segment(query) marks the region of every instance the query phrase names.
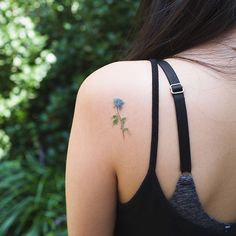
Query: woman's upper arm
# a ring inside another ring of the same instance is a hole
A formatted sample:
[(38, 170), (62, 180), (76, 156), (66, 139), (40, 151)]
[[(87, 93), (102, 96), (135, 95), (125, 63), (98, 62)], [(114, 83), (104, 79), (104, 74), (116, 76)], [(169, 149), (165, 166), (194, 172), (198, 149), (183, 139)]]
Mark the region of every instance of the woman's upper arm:
[(116, 183), (116, 177), (113, 165), (112, 139), (111, 134), (112, 98), (107, 98), (108, 95), (101, 89), (104, 85), (98, 84), (104, 82), (96, 80), (96, 73), (91, 75), (91, 79), (87, 79), (82, 84), (77, 95), (67, 154), (66, 173), (66, 194), (67, 216), (67, 223), (69, 236), (109, 236), (113, 235), (116, 212)]

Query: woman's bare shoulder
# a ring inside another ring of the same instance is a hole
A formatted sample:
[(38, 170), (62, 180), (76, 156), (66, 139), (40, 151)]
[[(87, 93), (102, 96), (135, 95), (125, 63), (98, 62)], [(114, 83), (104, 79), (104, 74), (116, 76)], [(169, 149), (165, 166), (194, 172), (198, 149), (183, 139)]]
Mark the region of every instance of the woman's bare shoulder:
[(89, 81), (93, 81), (90, 83), (114, 82), (114, 80), (118, 79), (118, 81), (122, 82), (122, 78), (128, 78), (130, 74), (136, 74), (136, 75), (146, 68), (150, 64), (149, 61), (145, 60), (141, 60), (139, 61), (118, 61), (107, 64), (99, 68), (92, 73), (84, 80), (83, 84), (86, 83), (86, 84), (91, 82)]
[[(120, 157), (120, 153), (131, 143), (134, 138), (139, 136), (134, 134), (139, 131), (140, 119), (143, 119), (143, 114), (149, 112), (150, 107), (147, 107), (147, 104), (151, 104), (150, 96), (151, 92), (151, 76), (150, 61), (118, 61), (106, 65), (98, 69), (89, 75), (82, 83), (78, 91), (77, 97), (78, 103), (84, 104), (88, 112), (88, 117), (95, 117), (97, 118), (91, 119), (91, 125), (100, 133), (100, 137), (107, 140), (107, 152), (109, 147), (111, 147), (111, 152)], [(119, 99), (123, 102), (122, 109), (116, 109), (115, 102), (114, 104), (115, 99)], [(124, 121), (124, 125), (120, 123)], [(121, 129), (125, 129), (125, 132)]]

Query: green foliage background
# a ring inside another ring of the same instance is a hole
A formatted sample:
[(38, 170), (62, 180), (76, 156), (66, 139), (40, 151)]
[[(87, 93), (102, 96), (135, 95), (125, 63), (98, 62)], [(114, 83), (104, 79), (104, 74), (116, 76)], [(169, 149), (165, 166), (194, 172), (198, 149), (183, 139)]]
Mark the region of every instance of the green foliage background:
[(56, 235), (60, 236), (67, 235), (66, 224), (64, 185), (65, 160), (75, 101), (76, 94), (82, 81), (92, 72), (105, 64), (118, 60), (120, 55), (128, 46), (127, 38), (132, 21), (137, 9), (138, 1), (128, 0), (119, 1), (111, 0), (43, 0), (34, 1), (12, 0), (0, 0), (0, 7), (0, 210), (0, 235), (19, 236), (17, 235), (35, 236), (42, 235), (51, 236)]

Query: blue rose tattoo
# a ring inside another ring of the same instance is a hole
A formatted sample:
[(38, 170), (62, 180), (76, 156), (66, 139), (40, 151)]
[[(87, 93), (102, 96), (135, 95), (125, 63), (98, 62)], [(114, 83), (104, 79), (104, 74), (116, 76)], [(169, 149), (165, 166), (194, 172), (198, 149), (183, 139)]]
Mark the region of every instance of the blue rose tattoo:
[(116, 114), (112, 116), (113, 121), (113, 125), (117, 125), (120, 121), (121, 127), (119, 128), (121, 128), (123, 136), (124, 138), (124, 133), (127, 132), (129, 132), (129, 129), (124, 127), (124, 125), (126, 121), (126, 117), (121, 117), (120, 112), (119, 114), (119, 110), (121, 110), (124, 104), (124, 101), (122, 99), (118, 98), (114, 98), (113, 101), (114, 107), (116, 110)]
[(119, 108), (117, 109), (122, 109), (122, 107), (124, 103), (121, 99), (117, 98), (115, 98), (114, 100), (113, 98), (114, 107)]

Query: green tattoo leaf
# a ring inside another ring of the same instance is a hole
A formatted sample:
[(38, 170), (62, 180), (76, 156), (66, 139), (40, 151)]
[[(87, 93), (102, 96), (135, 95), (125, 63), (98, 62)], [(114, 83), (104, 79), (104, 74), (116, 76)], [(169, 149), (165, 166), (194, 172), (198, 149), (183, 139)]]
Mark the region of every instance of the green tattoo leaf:
[(114, 120), (113, 123), (115, 125), (119, 124), (118, 123), (118, 120)]
[(113, 115), (112, 120), (113, 118), (113, 123), (114, 125), (118, 124), (119, 120), (119, 117), (117, 115)]
[(123, 131), (123, 132), (127, 131), (128, 132), (129, 131), (128, 128), (124, 128)]
[(121, 120), (122, 123), (124, 124), (126, 120), (126, 117), (123, 117)]

